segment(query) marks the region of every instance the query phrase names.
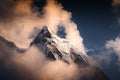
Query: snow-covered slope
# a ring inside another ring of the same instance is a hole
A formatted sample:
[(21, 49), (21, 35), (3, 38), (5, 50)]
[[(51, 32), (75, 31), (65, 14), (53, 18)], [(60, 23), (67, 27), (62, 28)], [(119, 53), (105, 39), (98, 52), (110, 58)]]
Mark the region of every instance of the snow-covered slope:
[[(84, 54), (81, 53), (78, 49), (73, 46), (75, 45), (73, 45), (67, 40), (63, 38), (61, 38), (54, 34), (50, 32), (46, 26), (43, 27), (43, 28), (33, 41), (32, 43), (31, 41), (31, 45), (33, 45), (33, 44), (38, 46), (43, 52), (46, 56), (50, 57), (56, 60), (62, 60), (68, 63), (75, 63), (80, 64), (78, 63), (85, 64), (89, 64), (87, 58), (88, 56)], [(50, 55), (52, 56), (49, 56)]]
[[(109, 80), (109, 79), (105, 74), (94, 61), (94, 60), (90, 58), (87, 54), (83, 54), (83, 53), (78, 50), (80, 49), (75, 48), (73, 44), (72, 46), (72, 43), (67, 40), (63, 38), (61, 38), (54, 34), (53, 34), (45, 25), (36, 37), (31, 43), (30, 46), (34, 45), (38, 47), (42, 52), (43, 50), (43, 54), (47, 56), (46, 57), (51, 59), (54, 60), (61, 60), (69, 64), (73, 64), (74, 63), (78, 65), (78, 67), (82, 68), (83, 73), (86, 72), (80, 79), (81, 80)], [(94, 72), (92, 74), (92, 76), (86, 76), (91, 74), (90, 73), (90, 72)], [(80, 71), (77, 71), (81, 73), (81, 68)], [(90, 70), (87, 70), (88, 69)]]

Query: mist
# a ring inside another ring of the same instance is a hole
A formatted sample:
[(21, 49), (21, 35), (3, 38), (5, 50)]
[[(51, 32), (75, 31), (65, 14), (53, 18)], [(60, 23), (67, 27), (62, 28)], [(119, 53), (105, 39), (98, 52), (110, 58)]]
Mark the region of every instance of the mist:
[[(39, 30), (40, 29), (45, 25), (49, 27), (48, 28), (54, 33), (57, 34), (58, 28), (58, 26), (61, 26), (65, 28), (66, 35), (66, 39), (68, 39), (76, 48), (80, 48), (78, 49), (85, 54), (86, 54), (85, 48), (83, 43), (83, 39), (80, 35), (80, 33), (77, 28), (77, 24), (76, 24), (71, 20), (72, 16), (71, 12), (64, 10), (62, 5), (53, 0), (48, 0), (46, 1), (46, 5), (43, 8), (43, 14), (40, 14), (36, 9), (36, 12), (32, 6), (31, 8), (32, 0), (21, 0), (14, 2), (14, 3), (10, 9), (10, 13), (12, 14), (7, 14), (7, 15), (5, 19), (1, 17), (2, 19), (2, 21), (0, 23), (0, 32), (1, 36), (5, 37), (7, 39), (12, 41), (19, 47), (25, 48), (29, 47), (29, 45), (32, 40), (28, 38), (33, 31), (36, 26)], [(6, 1), (4, 4), (7, 5), (7, 0)], [(4, 20), (7, 19), (8, 21)], [(5, 10), (4, 13), (6, 13)], [(11, 3), (13, 3), (12, 1)], [(40, 15), (42, 16), (39, 16)], [(80, 45), (77, 45), (78, 44)]]
[[(76, 64), (71, 64), (69, 65), (65, 63), (62, 61), (52, 61), (47, 59), (43, 54), (37, 47), (33, 46), (30, 49), (29, 46), (31, 42), (34, 38), (30, 38), (31, 34), (34, 36), (36, 36), (39, 31), (35, 32), (34, 31), (35, 28), (39, 30), (45, 25), (50, 29), (52, 33), (57, 34), (58, 28), (58, 26), (61, 26), (65, 28), (65, 32), (66, 34), (65, 38), (69, 41), (73, 43), (72, 44), (84, 54), (86, 54), (85, 48), (83, 43), (83, 39), (80, 35), (80, 33), (77, 28), (77, 24), (76, 24), (71, 20), (72, 16), (71, 12), (64, 10), (62, 5), (54, 0), (48, 0), (46, 1), (46, 5), (43, 8), (43, 14), (40, 14), (36, 9), (31, 6), (33, 1), (31, 0), (15, 0), (17, 1), (9, 0), (4, 0), (6, 1), (1, 1), (0, 6), (0, 10), (1, 14), (0, 15), (0, 36), (1, 36), (9, 41), (15, 42), (14, 43), (15, 45), (20, 48), (24, 48), (28, 50), (24, 53), (23, 54), (16, 52), (15, 47), (11, 49), (11, 47), (10, 47), (4, 43), (1, 42), (0, 47), (1, 47), (0, 51), (0, 59), (3, 67), (6, 69), (11, 71), (11, 67), (12, 68), (14, 72), (10, 75), (17, 75), (12, 77), (17, 77), (16, 79), (21, 78), (19, 79), (31, 80), (29, 79), (36, 80), (76, 80), (83, 74), (87, 74), (85, 73), (80, 74), (79, 72), (80, 70)], [(81, 67), (81, 72), (84, 72), (85, 69), (82, 69)], [(11, 76), (10, 79), (12, 79)]]

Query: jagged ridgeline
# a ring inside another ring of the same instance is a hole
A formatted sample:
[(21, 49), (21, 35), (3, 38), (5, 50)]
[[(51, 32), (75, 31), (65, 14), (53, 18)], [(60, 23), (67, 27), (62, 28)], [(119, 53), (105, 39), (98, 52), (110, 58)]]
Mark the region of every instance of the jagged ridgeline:
[[(49, 30), (45, 25), (40, 31), (33, 41), (31, 42), (30, 47), (34, 45), (35, 46), (42, 51), (42, 53), (47, 57), (45, 58), (49, 58), (47, 59), (52, 61), (59, 60), (60, 60), (67, 64), (71, 65), (72, 64), (76, 64), (78, 67), (83, 69), (82, 73), (83, 72), (85, 72), (85, 74), (81, 76), (79, 80), (109, 80), (109, 79), (101, 69), (96, 64), (87, 54), (84, 54), (78, 50), (78, 49), (73, 46), (75, 45), (71, 45), (73, 44), (66, 39), (62, 38), (61, 38), (49, 31)], [(27, 49), (21, 49), (17, 47), (14, 43), (7, 40), (2, 37), (0, 37), (0, 47), (2, 46), (6, 46), (11, 52), (14, 51), (16, 51), (18, 53), (24, 53), (24, 55), (26, 50), (27, 52)], [(91, 76), (87, 76), (91, 74), (92, 74)], [(2, 51), (1, 48), (0, 50)], [(82, 71), (77, 71), (80, 72)], [(2, 54), (1, 52), (0, 54)]]
[(87, 59), (87, 55), (84, 55), (71, 44), (66, 39), (58, 37), (57, 35), (50, 33), (47, 27), (45, 25), (40, 32), (36, 37), (31, 43), (30, 46), (35, 45), (39, 47), (47, 57), (53, 60), (62, 60), (70, 64), (70, 63), (74, 63), (83, 65), (87, 65), (89, 64)]

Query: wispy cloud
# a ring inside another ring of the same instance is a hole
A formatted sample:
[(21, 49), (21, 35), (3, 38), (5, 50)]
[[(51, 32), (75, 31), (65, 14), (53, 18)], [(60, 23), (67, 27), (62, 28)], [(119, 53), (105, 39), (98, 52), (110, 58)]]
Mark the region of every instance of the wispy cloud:
[[(21, 48), (28, 47), (29, 47), (29, 45), (32, 40), (30, 37), (31, 33), (33, 32), (35, 28), (40, 29), (45, 25), (54, 33), (57, 34), (58, 28), (58, 26), (61, 26), (65, 28), (66, 35), (66, 39), (68, 40), (77, 48), (83, 53), (86, 54), (85, 48), (83, 43), (83, 39), (80, 35), (79, 29), (78, 31), (77, 28), (77, 24), (76, 24), (71, 20), (72, 16), (71, 13), (63, 9), (62, 5), (58, 3), (54, 0), (47, 0), (46, 6), (44, 6), (43, 11), (45, 13), (40, 15), (42, 16), (38, 16), (41, 14), (37, 11), (33, 11), (33, 10), (32, 6), (31, 8), (32, 0), (4, 0), (6, 1), (1, 1), (0, 6), (0, 13), (1, 11), (2, 15), (0, 15), (0, 36), (2, 36), (8, 40), (9, 40), (15, 43), (18, 47), (23, 47)], [(31, 47), (25, 54), (17, 54), (17, 52), (11, 50), (5, 45), (0, 44), (1, 49), (0, 50), (0, 59), (2, 59), (1, 61), (7, 65), (7, 68), (11, 68), (11, 66), (14, 66), (16, 71), (18, 71), (19, 74), (23, 74), (24, 75), (24, 71), (23, 71), (21, 70), (21, 66), (25, 69), (24, 67), (26, 67), (27, 68), (29, 72), (27, 72), (25, 71), (25, 73), (32, 73), (32, 76), (30, 76), (36, 78), (32, 80), (50, 80), (48, 79), (55, 80), (77, 80), (78, 77), (80, 77), (80, 70), (81, 72), (81, 76), (86, 69), (84, 69), (78, 70), (78, 67), (74, 64), (69, 65), (60, 61), (54, 61), (56, 62), (48, 61), (43, 54), (42, 56), (40, 51), (35, 47)], [(10, 57), (10, 59), (7, 59), (7, 57)], [(4, 18), (2, 17), (4, 14)], [(2, 4), (3, 2), (4, 4), (4, 5)], [(28, 74), (27, 77), (29, 77)], [(9, 4), (10, 2), (10, 6)]]
[(107, 41), (106, 45), (105, 45), (107, 49), (111, 49), (118, 57), (118, 61), (117, 59), (119, 68), (120, 66), (120, 37), (118, 37), (114, 40)]
[[(4, 6), (3, 7), (10, 10), (9, 14), (3, 15), (6, 17), (4, 18), (0, 17), (1, 18), (0, 25), (0, 32), (1, 36), (5, 37), (5, 38), (10, 40), (14, 42), (17, 46), (22, 47), (28, 47), (31, 41), (31, 39), (29, 37), (31, 33), (34, 29), (36, 27), (40, 29), (45, 25), (48, 26), (53, 33), (57, 34), (58, 28), (58, 26), (61, 26), (65, 28), (66, 38), (67, 39), (77, 48), (82, 52), (85, 54), (86, 54), (85, 48), (83, 43), (83, 39), (80, 34), (79, 30), (77, 28), (77, 24), (74, 23), (71, 18), (72, 18), (72, 16), (71, 12), (69, 12), (63, 9), (63, 6), (59, 3), (58, 3), (54, 0), (47, 0), (47, 2), (45, 6), (43, 7), (43, 11), (44, 13), (39, 16), (41, 14), (36, 10), (37, 11), (33, 11), (33, 7), (31, 7), (32, 1), (33, 0), (19, 0), (13, 1), (9, 0), (5, 0), (4, 5), (7, 5), (9, 1), (10, 4), (12, 4), (12, 7)], [(9, 10), (2, 11), (2, 9), (0, 12), (4, 14), (5, 13)], [(2, 5), (1, 3), (0, 5)]]

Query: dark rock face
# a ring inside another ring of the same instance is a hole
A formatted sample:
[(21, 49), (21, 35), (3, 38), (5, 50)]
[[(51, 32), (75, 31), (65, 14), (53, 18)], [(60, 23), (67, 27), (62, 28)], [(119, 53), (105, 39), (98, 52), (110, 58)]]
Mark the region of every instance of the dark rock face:
[[(50, 58), (52, 58), (56, 60), (58, 60), (56, 59), (62, 60), (68, 63), (75, 63), (80, 64), (80, 63), (85, 65), (86, 64), (90, 64), (86, 61), (88, 60), (84, 57), (88, 57), (87, 56), (82, 54), (82, 53), (77, 51), (74, 47), (71, 46), (69, 42), (65, 39), (59, 38), (58, 36), (54, 35), (52, 35), (49, 31), (45, 25), (38, 35), (31, 43), (30, 45), (38, 45), (39, 48), (43, 50), (41, 51), (44, 51), (46, 56)], [(40, 48), (43, 47), (45, 48)], [(77, 52), (79, 53), (76, 53)]]
[(6, 45), (10, 48), (17, 48), (14, 43), (7, 40), (0, 36), (0, 43), (2, 43)]
[(42, 43), (46, 42), (46, 39), (44, 38), (51, 38), (51, 35), (46, 26), (45, 25), (38, 35), (32, 42), (30, 45), (35, 44), (39, 44), (40, 42), (44, 42)]
[(26, 50), (25, 49), (21, 49), (16, 46), (13, 42), (7, 40), (0, 36), (0, 44), (2, 45), (3, 44), (9, 48), (9, 49), (14, 50), (20, 53), (24, 53)]

